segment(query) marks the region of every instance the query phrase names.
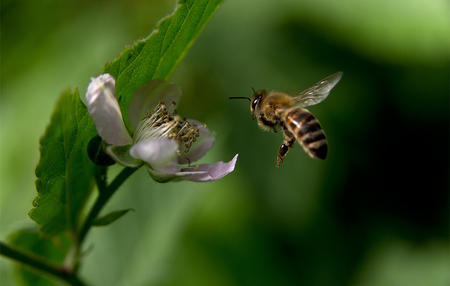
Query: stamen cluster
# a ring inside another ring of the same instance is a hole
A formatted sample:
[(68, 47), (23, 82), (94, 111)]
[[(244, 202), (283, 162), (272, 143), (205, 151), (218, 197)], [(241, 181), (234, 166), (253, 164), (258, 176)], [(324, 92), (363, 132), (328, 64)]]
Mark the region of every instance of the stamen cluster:
[(179, 156), (183, 153), (188, 153), (193, 143), (196, 142), (200, 134), (199, 128), (196, 127), (187, 120), (176, 114), (176, 111), (170, 112), (165, 103), (160, 102), (151, 113), (147, 113), (144, 119), (142, 120), (135, 133), (135, 142), (152, 137), (156, 137), (160, 138), (163, 137), (175, 140), (180, 145), (178, 152)]

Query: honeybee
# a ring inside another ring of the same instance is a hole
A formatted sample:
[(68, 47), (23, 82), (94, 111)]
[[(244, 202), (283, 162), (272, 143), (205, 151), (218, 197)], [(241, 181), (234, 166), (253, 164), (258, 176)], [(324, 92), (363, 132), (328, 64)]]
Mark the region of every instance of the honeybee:
[(252, 118), (257, 120), (258, 124), (262, 129), (276, 131), (279, 126), (284, 134), (284, 140), (279, 149), (277, 156), (277, 168), (282, 163), (290, 148), (294, 146), (296, 140), (311, 158), (325, 159), (328, 151), (327, 140), (325, 134), (318, 121), (305, 107), (317, 104), (325, 100), (334, 86), (338, 83), (342, 76), (342, 72), (337, 72), (325, 78), (308, 88), (293, 96), (287, 94), (279, 91), (253, 90), (253, 97), (230, 97), (230, 99), (246, 99), (250, 101), (250, 106)]

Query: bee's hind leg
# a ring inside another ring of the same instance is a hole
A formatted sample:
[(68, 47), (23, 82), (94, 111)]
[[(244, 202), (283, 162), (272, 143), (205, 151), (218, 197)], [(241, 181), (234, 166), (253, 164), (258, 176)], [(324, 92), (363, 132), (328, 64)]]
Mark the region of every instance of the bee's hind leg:
[(282, 163), (286, 155), (290, 148), (292, 148), (296, 140), (293, 134), (288, 131), (284, 128), (283, 127), (283, 132), (285, 137), (283, 142), (280, 147), (277, 156), (277, 167), (280, 167), (280, 163)]

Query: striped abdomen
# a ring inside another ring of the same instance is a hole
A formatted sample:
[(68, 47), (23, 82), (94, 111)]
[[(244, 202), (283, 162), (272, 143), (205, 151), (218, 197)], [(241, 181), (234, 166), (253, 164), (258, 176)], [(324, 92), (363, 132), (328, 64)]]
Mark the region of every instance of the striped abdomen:
[(284, 116), (285, 124), (289, 132), (291, 132), (296, 138), (299, 143), (312, 158), (325, 159), (327, 155), (327, 141), (324, 133), (318, 121), (308, 110), (298, 107), (294, 107), (287, 111)]

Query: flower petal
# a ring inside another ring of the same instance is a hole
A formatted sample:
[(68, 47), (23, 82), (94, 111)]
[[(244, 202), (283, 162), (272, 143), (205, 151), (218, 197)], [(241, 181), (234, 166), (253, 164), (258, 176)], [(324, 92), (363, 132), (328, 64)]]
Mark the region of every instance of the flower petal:
[(170, 163), (164, 166), (157, 167), (156, 169), (152, 168), (151, 166), (147, 165), (147, 169), (151, 177), (156, 181), (161, 183), (170, 181), (174, 180), (175, 181), (180, 180), (176, 174), (178, 173), (181, 167), (180, 165), (179, 165), (175, 162), (170, 162)]
[(129, 106), (128, 116), (132, 127), (133, 127), (135, 130), (140, 121), (145, 115), (145, 114), (149, 109), (151, 105), (156, 105), (158, 102), (153, 95), (161, 86), (165, 81), (162, 79), (154, 79), (156, 80), (151, 80), (147, 82), (141, 87), (137, 90), (136, 90), (131, 98)]
[(234, 171), (235, 165), (237, 160), (238, 154), (236, 154), (233, 159), (229, 162), (225, 163), (225, 162), (220, 161), (212, 165), (205, 164), (201, 164), (201, 165), (184, 168), (176, 174), (180, 179), (193, 181), (200, 182), (204, 182), (217, 180)]
[(172, 163), (167, 165), (162, 168), (158, 168), (154, 169), (148, 166), (147, 167), (149, 173), (155, 181), (162, 182), (175, 181), (188, 180), (198, 182), (205, 182), (217, 180), (232, 172), (234, 170), (238, 155), (237, 153), (230, 162), (225, 163), (221, 161), (216, 163), (212, 165), (205, 164), (183, 168), (179, 165)]
[(154, 138), (150, 139), (147, 139), (140, 141), (131, 147), (130, 151), (130, 155), (135, 158), (143, 161), (149, 164), (151, 168), (155, 169), (170, 165), (171, 163), (175, 162), (177, 156), (178, 144), (173, 140), (166, 138)]
[(86, 93), (86, 103), (89, 113), (93, 119), (99, 134), (102, 138), (104, 140), (109, 144), (120, 146), (131, 144), (132, 140), (124, 124), (119, 105), (115, 97), (115, 80), (110, 74), (104, 74), (94, 78), (92, 78)]
[(131, 126), (135, 129), (147, 112), (151, 112), (155, 106), (161, 102), (164, 102), (169, 112), (171, 112), (175, 109), (175, 105), (182, 92), (178, 86), (174, 84), (168, 84), (162, 79), (155, 79), (147, 82), (133, 94), (131, 99), (128, 113)]
[(199, 121), (191, 119), (186, 120), (195, 128), (199, 128), (199, 136), (197, 140), (191, 147), (188, 153), (186, 155), (183, 150), (180, 150), (183, 155), (179, 157), (178, 162), (181, 164), (186, 164), (194, 162), (198, 160), (206, 154), (212, 147), (215, 141), (214, 135), (212, 133), (205, 125)]
[(136, 159), (130, 155), (130, 151), (131, 145), (119, 146), (110, 145), (106, 147), (106, 153), (111, 156), (113, 160), (122, 165), (128, 167), (138, 167), (144, 163), (140, 160)]

